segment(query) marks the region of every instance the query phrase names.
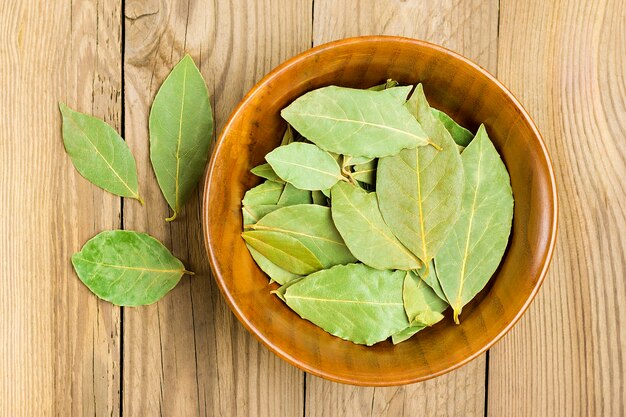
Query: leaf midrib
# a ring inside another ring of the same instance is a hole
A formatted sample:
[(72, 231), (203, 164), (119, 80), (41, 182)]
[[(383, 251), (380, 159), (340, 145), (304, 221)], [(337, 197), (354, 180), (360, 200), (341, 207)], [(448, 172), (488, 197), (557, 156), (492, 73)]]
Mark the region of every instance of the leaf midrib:
[(87, 259), (83, 257), (78, 260), (85, 262), (107, 268), (119, 269), (124, 270), (133, 270), (146, 272), (169, 273), (183, 273), (185, 269), (174, 270), (156, 269), (152, 268), (140, 267), (133, 267), (121, 265), (111, 264), (93, 261)]
[(184, 109), (186, 90), (186, 83), (188, 63), (187, 61), (184, 62), (183, 81), (181, 99), (181, 105), (179, 125), (179, 129), (177, 141), (177, 146), (175, 155), (176, 163), (175, 190), (175, 206), (174, 210), (176, 213), (179, 209), (179, 191), (180, 163), (180, 147), (182, 140), (182, 130)]
[(322, 298), (302, 296), (288, 295), (287, 293), (284, 297), (294, 299), (300, 299), (312, 301), (329, 302), (343, 303), (358, 304), (370, 305), (389, 306), (403, 306), (403, 303), (389, 302), (362, 301), (356, 300), (348, 300), (338, 299)]

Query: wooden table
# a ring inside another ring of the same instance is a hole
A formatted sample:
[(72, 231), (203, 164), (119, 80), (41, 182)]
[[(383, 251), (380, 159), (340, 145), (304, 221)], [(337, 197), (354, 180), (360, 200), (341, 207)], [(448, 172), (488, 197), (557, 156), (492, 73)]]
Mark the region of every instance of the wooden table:
[[(622, 0), (393, 0), (254, 0), (204, 2), (197, 0), (8, 0), (0, 2), (0, 262), (0, 416), (269, 416), (626, 416), (626, 143), (626, 3)], [(455, 372), (424, 383), (394, 388), (360, 388), (336, 384), (305, 374), (274, 356), (245, 331), (229, 310), (212, 280), (201, 237), (199, 190), (176, 221), (167, 225), (162, 219), (169, 213), (149, 165), (147, 119), (152, 98), (166, 74), (186, 51), (193, 55), (208, 83), (219, 132), (233, 108), (251, 86), (277, 64), (309, 47), (339, 38), (368, 34), (396, 34), (428, 40), (458, 51), (496, 74), (526, 106), (544, 135), (556, 169), (560, 203), (560, 230), (555, 258), (542, 290), (521, 322), (487, 354)], [(163, 241), (198, 275), (184, 278), (172, 293), (154, 306), (120, 309), (97, 299), (77, 279), (68, 260), (95, 233), (112, 227), (147, 231)], [(76, 172), (62, 147), (58, 101), (107, 120), (123, 134), (137, 159), (145, 206), (115, 197), (89, 184)]]

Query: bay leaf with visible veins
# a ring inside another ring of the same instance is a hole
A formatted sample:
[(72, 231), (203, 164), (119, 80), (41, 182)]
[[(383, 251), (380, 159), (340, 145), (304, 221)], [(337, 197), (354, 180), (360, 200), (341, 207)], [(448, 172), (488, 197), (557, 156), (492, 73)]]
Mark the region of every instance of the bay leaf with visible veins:
[(134, 198), (144, 204), (139, 195), (136, 163), (127, 144), (112, 127), (100, 119), (72, 110), (61, 102), (59, 105), (63, 121), (63, 139), (65, 148), (75, 167), (82, 176), (94, 184), (118, 196)]
[(336, 227), (350, 251), (356, 258), (365, 264), (380, 270), (393, 269), (409, 270), (421, 268), (422, 262), (402, 244), (393, 234), (383, 219), (380, 213), (375, 193), (369, 193), (353, 185), (342, 182), (335, 185), (331, 190), (331, 208), (332, 218)]
[(273, 205), (277, 204), (283, 191), (285, 185), (284, 184), (266, 180), (265, 182), (248, 190), (244, 195), (242, 202), (243, 206), (269, 205)]
[(338, 265), (338, 266), (312, 274), (288, 287), (284, 294), (286, 304), (303, 318), (312, 322), (331, 334), (358, 344), (372, 345), (386, 339), (409, 325), (404, 309), (402, 297), (402, 289), (405, 273), (401, 271), (377, 270), (362, 264)]
[(265, 157), (278, 176), (287, 182), (302, 190), (320, 190), (330, 188), (338, 181), (343, 179), (340, 168), (337, 162), (330, 154), (311, 144), (295, 142), (288, 145), (276, 148)]
[(356, 258), (352, 255), (335, 226), (332, 219), (330, 208), (312, 204), (301, 204), (278, 209), (262, 218), (255, 225), (250, 225), (250, 229), (255, 230), (271, 231), (283, 233), (295, 238), (303, 244), (317, 257), (325, 269), (335, 265), (356, 262)]
[(417, 273), (420, 277), (437, 295), (441, 299), (447, 302), (447, 299), (444, 293), (438, 278), (435, 263), (433, 258), (427, 266), (423, 266), (422, 268), (417, 271)]
[(403, 149), (426, 145), (430, 142), (419, 124), (397, 98), (387, 90), (381, 91), (363, 90), (329, 86), (312, 91), (298, 98), (281, 112), (282, 117), (309, 140), (325, 150), (345, 155), (376, 157), (394, 155)]
[(300, 275), (294, 274), (280, 267), (272, 262), (252, 247), (247, 244), (247, 247), (252, 257), (262, 271), (266, 273), (270, 277), (271, 281), (274, 281), (282, 285), (286, 284), (300, 277)]
[(157, 301), (174, 288), (184, 274), (194, 274), (185, 270), (184, 265), (164, 246), (156, 239), (144, 233), (124, 230), (103, 231), (87, 242), (79, 252), (73, 254), (71, 261), (81, 281), (98, 297), (120, 306), (135, 306), (151, 304)]
[(506, 248), (510, 232), (513, 213), (513, 199), (509, 175), (497, 151), (490, 140), (484, 126), (481, 125), (476, 136), (461, 155), (466, 178), (459, 217), (445, 243), (434, 259), (440, 284), (454, 312), (454, 320), (458, 324), (462, 309), (486, 284), (497, 268)]
[(380, 210), (385, 221), (396, 237), (426, 265), (433, 258), (451, 231), (458, 216), (464, 182), (462, 162), (455, 143), (443, 125), (432, 113), (420, 83), (407, 103), (407, 107), (423, 127), (431, 139), (441, 150), (430, 147), (421, 147), (401, 151), (398, 155), (379, 159), (376, 178), (376, 188)]
[(270, 204), (266, 205), (260, 205), (242, 206), (242, 210), (243, 222), (244, 226), (256, 223), (257, 222), (266, 215), (284, 206), (282, 206), (275, 204)]
[(159, 89), (154, 99), (149, 115), (150, 149), (150, 159), (162, 193), (173, 211), (173, 215), (165, 220), (171, 221), (176, 218), (183, 205), (195, 189), (205, 168), (213, 131), (213, 120), (208, 91), (204, 79), (190, 56), (186, 55), (173, 69)]
[(242, 233), (243, 240), (253, 248), (260, 253), (270, 261), (285, 270), (298, 275), (307, 275), (317, 271), (323, 269), (323, 266), (315, 254), (296, 238), (285, 233), (265, 230), (250, 230)]

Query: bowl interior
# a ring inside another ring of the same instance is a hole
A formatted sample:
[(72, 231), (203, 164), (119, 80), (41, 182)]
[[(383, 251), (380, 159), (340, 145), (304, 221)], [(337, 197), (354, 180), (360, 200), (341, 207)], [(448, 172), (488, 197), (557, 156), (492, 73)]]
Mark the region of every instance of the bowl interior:
[[(253, 88), (233, 114), (223, 131), (213, 156), (206, 181), (204, 223), (206, 243), (215, 277), (232, 310), (247, 328), (275, 353), (304, 370), (332, 380), (361, 385), (394, 385), (424, 380), (451, 370), (476, 357), (504, 334), (526, 309), (541, 283), (551, 255), (556, 229), (556, 201), (553, 174), (545, 148), (533, 123), (511, 94), (488, 74), (467, 60), (436, 46), (403, 38), (369, 37), (344, 40), (313, 49), (281, 65)], [(307, 321), (301, 319), (270, 292), (267, 278), (251, 258), (242, 239), (241, 200), (245, 191), (260, 182), (249, 170), (264, 161), (264, 155), (278, 145), (286, 125), (280, 117), (280, 110), (309, 90), (329, 85), (364, 88), (383, 82), (389, 77), (407, 85), (422, 82), (431, 105), (448, 113), (458, 122), (473, 131), (483, 122), (510, 173), (515, 202), (512, 234), (507, 252), (489, 286), (461, 313), (461, 325), (454, 325), (449, 310), (444, 321), (397, 346), (385, 341), (372, 347), (359, 346), (332, 336)]]

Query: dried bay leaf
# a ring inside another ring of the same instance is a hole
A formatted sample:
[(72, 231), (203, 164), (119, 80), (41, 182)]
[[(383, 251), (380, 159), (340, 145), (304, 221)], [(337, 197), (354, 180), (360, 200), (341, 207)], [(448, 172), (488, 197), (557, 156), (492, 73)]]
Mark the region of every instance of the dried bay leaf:
[(338, 181), (343, 179), (339, 165), (333, 157), (328, 153), (311, 144), (295, 142), (288, 145), (276, 148), (265, 157), (278, 176), (298, 188), (304, 190), (319, 190), (331, 188)]
[(362, 264), (352, 264), (338, 266), (312, 274), (288, 287), (284, 294), (286, 304), (303, 318), (312, 322), (331, 334), (358, 344), (372, 345), (383, 340), (405, 328), (409, 324), (404, 309), (402, 297), (402, 288), (405, 274), (401, 271), (377, 270)]
[(243, 240), (253, 248), (264, 256), (271, 262), (284, 269), (292, 273), (299, 275), (307, 275), (317, 271), (323, 269), (323, 266), (317, 257), (302, 243), (297, 239), (287, 234), (274, 231), (260, 230), (251, 230), (242, 233)]
[(75, 167), (82, 176), (94, 184), (116, 195), (133, 198), (144, 204), (138, 193), (138, 185), (136, 163), (127, 144), (112, 127), (100, 119), (74, 111), (61, 102), (59, 105), (63, 121), (63, 139), (65, 148)]
[(352, 178), (358, 181), (371, 185), (375, 184), (377, 164), (377, 160), (372, 160), (365, 163), (356, 164), (354, 167), (354, 171), (352, 174)]
[(160, 299), (176, 286), (183, 274), (194, 274), (185, 270), (183, 264), (164, 246), (156, 239), (144, 233), (123, 230), (103, 231), (88, 241), (79, 252), (75, 253), (71, 258), (73, 266), (82, 282), (97, 296), (116, 305), (125, 306), (135, 306), (151, 304)]
[(266, 181), (261, 184), (247, 191), (244, 195), (242, 202), (243, 206), (269, 205), (273, 205), (277, 204), (284, 189), (284, 184), (278, 183), (271, 181)]
[(285, 187), (278, 201), (278, 205), (285, 206), (301, 204), (312, 204), (312, 195), (311, 191), (299, 189), (288, 183)]
[(262, 271), (266, 273), (270, 278), (271, 280), (276, 282), (282, 285), (286, 284), (300, 277), (300, 275), (294, 274), (280, 267), (272, 262), (259, 252), (249, 245), (247, 243), (247, 247), (252, 257)]
[(257, 222), (266, 215), (284, 206), (281, 206), (276, 204), (272, 205), (262, 205), (242, 206), (242, 210), (243, 222), (244, 226), (256, 223)]
[(150, 158), (158, 183), (165, 198), (173, 211), (173, 215), (166, 220), (170, 221), (175, 219), (184, 203), (195, 189), (205, 168), (213, 130), (213, 120), (208, 91), (204, 80), (190, 55), (185, 55), (164, 81), (156, 95), (151, 108), (149, 119), (150, 143)]
[(510, 232), (513, 213), (513, 199), (509, 175), (497, 151), (491, 142), (483, 125), (481, 125), (476, 136), (461, 155), (464, 168), (466, 181), (461, 204), (461, 213), (448, 238), (435, 258), (435, 263), (440, 284), (454, 311), (454, 320), (458, 324), (462, 309), (486, 284), (497, 268), (506, 248)]
[(397, 154), (402, 149), (426, 145), (429, 141), (422, 128), (395, 96), (386, 90), (382, 91), (362, 90), (330, 86), (311, 91), (300, 97), (281, 112), (282, 117), (309, 140), (325, 150), (345, 155), (372, 157), (379, 157)]
[(435, 263), (433, 258), (427, 266), (423, 266), (417, 273), (420, 277), (437, 295), (441, 299), (448, 302), (444, 292), (442, 288), (438, 278)]
[(298, 240), (311, 251), (325, 268), (329, 268), (335, 265), (356, 262), (356, 259), (348, 249), (332, 220), (330, 208), (311, 204), (303, 204), (280, 208), (265, 216), (255, 224), (250, 226), (252, 230), (280, 232), (288, 235)]
[(440, 120), (455, 142), (461, 147), (466, 147), (473, 140), (474, 136), (470, 131), (464, 128), (458, 124), (449, 116), (445, 113), (441, 111), (434, 108), (431, 108), (432, 113)]
[(342, 182), (335, 185), (331, 190), (331, 209), (332, 217), (337, 229), (344, 240), (351, 253), (359, 260), (365, 264), (380, 270), (393, 269), (399, 269), (403, 270), (418, 269), (422, 264), (419, 259), (404, 246), (393, 234), (381, 216), (377, 202), (376, 193), (369, 193), (353, 185)]
[(265, 163), (257, 166), (251, 169), (250, 172), (259, 177), (275, 182), (284, 183), (284, 181), (277, 175), (269, 164)]
[(346, 155), (348, 156), (344, 156), (343, 163), (343, 167), (353, 166), (363, 164), (365, 164), (375, 159), (370, 157), (356, 156), (352, 156)]
[(420, 123), (431, 139), (441, 150), (430, 147), (421, 147), (401, 151), (398, 155), (382, 158), (378, 161), (376, 190), (381, 213), (386, 223), (398, 239), (426, 265), (432, 259), (444, 242), (458, 217), (464, 181), (461, 157), (456, 149), (456, 145), (441, 122), (433, 116), (420, 83), (407, 103), (407, 107)]
[(277, 289), (269, 292), (272, 294), (274, 294), (284, 302), (286, 302), (285, 295), (287, 289), (291, 286), (305, 278), (306, 277), (298, 277), (282, 285)]

